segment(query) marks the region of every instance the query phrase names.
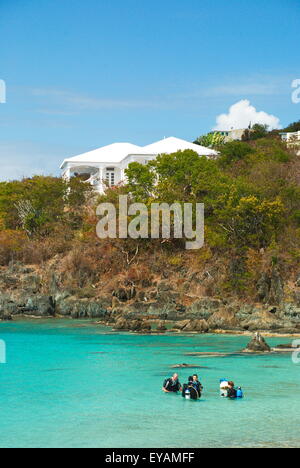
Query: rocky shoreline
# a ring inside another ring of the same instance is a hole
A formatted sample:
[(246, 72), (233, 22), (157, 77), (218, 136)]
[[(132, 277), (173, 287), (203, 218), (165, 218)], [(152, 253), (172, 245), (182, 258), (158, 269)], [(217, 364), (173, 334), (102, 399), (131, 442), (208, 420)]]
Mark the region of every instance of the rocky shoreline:
[[(271, 283), (266, 277), (264, 287), (261, 279), (259, 286), (260, 295), (263, 295), (263, 288), (272, 288), (273, 302), (262, 301), (255, 303), (242, 302), (236, 299), (226, 299), (194, 296), (190, 293), (179, 292), (169, 279), (154, 281), (145, 279), (139, 285), (129, 282), (95, 297), (83, 297), (77, 292), (63, 288), (55, 271), (50, 272), (46, 279), (33, 268), (17, 265), (13, 265), (0, 272), (0, 320), (12, 320), (17, 317), (62, 317), (76, 319), (92, 319), (96, 323), (110, 327), (117, 331), (127, 331), (135, 333), (223, 333), (252, 334), (258, 331), (268, 335), (300, 335), (300, 282), (293, 299), (288, 301), (281, 295), (282, 286), (278, 278)], [(188, 289), (188, 285), (183, 285), (183, 291)], [(280, 291), (275, 288), (276, 283)]]

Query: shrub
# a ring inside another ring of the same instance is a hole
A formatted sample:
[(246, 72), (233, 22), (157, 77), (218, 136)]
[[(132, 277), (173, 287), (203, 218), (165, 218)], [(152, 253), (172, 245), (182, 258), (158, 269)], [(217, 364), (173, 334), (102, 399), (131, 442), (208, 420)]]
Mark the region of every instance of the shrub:
[(26, 240), (25, 234), (21, 231), (3, 230), (5, 231), (0, 231), (0, 265), (4, 266), (9, 264), (11, 260), (16, 260), (20, 259), (21, 254), (24, 243)]

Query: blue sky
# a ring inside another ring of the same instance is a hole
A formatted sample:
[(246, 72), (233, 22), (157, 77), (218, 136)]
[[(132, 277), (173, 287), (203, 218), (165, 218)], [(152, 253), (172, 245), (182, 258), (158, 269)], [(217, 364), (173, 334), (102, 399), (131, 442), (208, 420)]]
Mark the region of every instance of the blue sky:
[(278, 117), (283, 126), (300, 118), (300, 104), (296, 105), (291, 102), (291, 81), (300, 77), (300, 55), (299, 42), (300, 20), (300, 0), (159, 0), (25, 0), (0, 0), (0, 79), (5, 80), (7, 88), (7, 104), (0, 104), (0, 181), (40, 172), (57, 174), (62, 159), (117, 141), (128, 141), (142, 146), (170, 135), (192, 140), (215, 127), (217, 115), (228, 113), (229, 107), (243, 99), (248, 99), (255, 108)]

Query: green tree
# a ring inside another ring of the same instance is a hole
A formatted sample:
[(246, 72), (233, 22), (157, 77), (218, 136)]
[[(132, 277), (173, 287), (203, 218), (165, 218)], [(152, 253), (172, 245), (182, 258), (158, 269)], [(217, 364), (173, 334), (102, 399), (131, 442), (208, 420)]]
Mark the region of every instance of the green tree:
[(225, 167), (233, 163), (238, 162), (245, 159), (253, 152), (253, 148), (249, 144), (239, 141), (233, 141), (225, 144), (220, 150), (220, 156), (218, 160), (221, 167)]
[(283, 131), (284, 132), (296, 132), (300, 131), (300, 119), (299, 121), (292, 123), (286, 127)]
[(251, 129), (247, 129), (244, 134), (242, 138), (243, 141), (250, 141), (257, 140), (261, 138), (265, 138), (269, 133), (269, 129), (268, 125), (260, 124), (254, 124)]
[(71, 179), (69, 183), (60, 178), (51, 177), (35, 176), (35, 177), (24, 179), (20, 181), (6, 182), (0, 183), (0, 216), (3, 229), (23, 229), (31, 236), (36, 234), (45, 235), (54, 229), (54, 224), (68, 222), (73, 223), (74, 219), (73, 215), (77, 216), (80, 211), (82, 212), (82, 206), (92, 194), (92, 189), (89, 185), (75, 179)]

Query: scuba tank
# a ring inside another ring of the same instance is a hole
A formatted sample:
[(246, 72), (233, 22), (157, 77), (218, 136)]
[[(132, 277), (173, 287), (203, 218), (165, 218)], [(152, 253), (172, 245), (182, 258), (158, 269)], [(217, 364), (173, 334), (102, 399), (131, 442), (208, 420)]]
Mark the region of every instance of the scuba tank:
[(228, 380), (226, 379), (221, 379), (220, 382), (220, 396), (226, 398), (227, 398), (228, 392)]
[(190, 400), (191, 398), (190, 390), (187, 388), (185, 392), (185, 399)]
[(243, 392), (241, 387), (239, 387), (237, 391), (237, 398), (243, 398), (244, 397)]

